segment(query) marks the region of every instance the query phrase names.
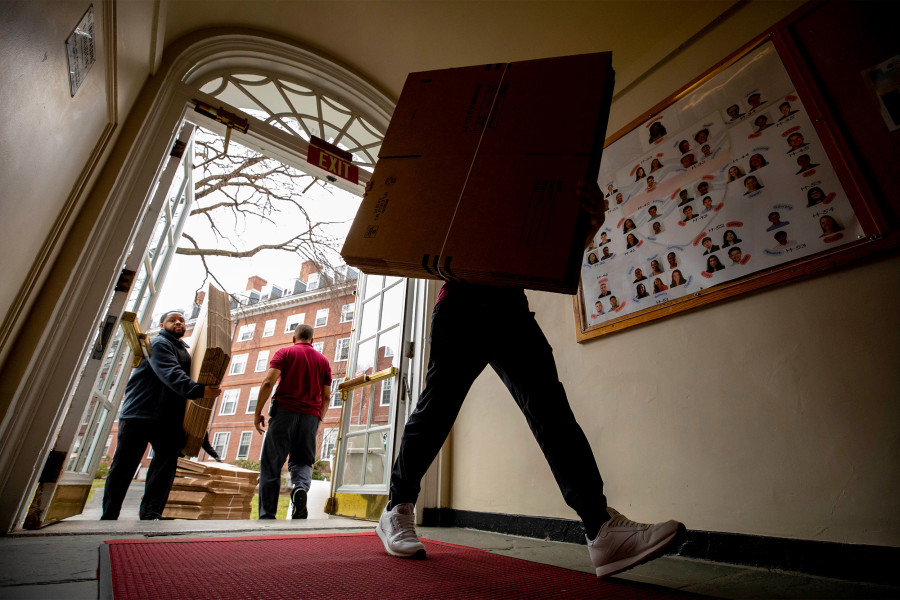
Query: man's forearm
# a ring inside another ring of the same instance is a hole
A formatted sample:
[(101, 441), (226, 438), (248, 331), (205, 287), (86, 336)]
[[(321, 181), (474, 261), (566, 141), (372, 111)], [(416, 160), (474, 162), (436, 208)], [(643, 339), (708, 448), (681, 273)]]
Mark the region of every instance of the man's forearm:
[(325, 415), (329, 405), (331, 394), (331, 386), (324, 386), (322, 392), (322, 405), (320, 411), (320, 421), (324, 420)]
[(268, 401), (272, 391), (273, 386), (269, 382), (264, 382), (261, 386), (256, 406), (254, 419), (260, 416), (265, 405)]

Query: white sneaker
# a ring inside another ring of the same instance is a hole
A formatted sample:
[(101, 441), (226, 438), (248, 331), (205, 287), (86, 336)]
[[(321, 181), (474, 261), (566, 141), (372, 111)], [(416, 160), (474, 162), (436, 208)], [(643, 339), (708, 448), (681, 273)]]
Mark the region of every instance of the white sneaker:
[(403, 503), (383, 512), (376, 528), (376, 533), (381, 540), (387, 553), (395, 557), (424, 559), (426, 555), (425, 547), (419, 540), (415, 531), (414, 505), (410, 503)]
[(614, 509), (608, 508), (611, 519), (602, 525), (595, 540), (587, 540), (590, 557), (598, 577), (605, 577), (623, 571), (636, 565), (662, 549), (674, 539), (681, 524), (673, 520), (657, 524), (644, 524), (631, 521)]

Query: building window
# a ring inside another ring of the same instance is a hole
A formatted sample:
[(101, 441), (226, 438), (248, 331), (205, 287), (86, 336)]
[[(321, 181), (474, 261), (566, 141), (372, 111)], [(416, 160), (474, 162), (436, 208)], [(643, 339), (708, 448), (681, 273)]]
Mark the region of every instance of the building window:
[(301, 313), (292, 315), (287, 318), (286, 324), (284, 332), (285, 333), (293, 332), (296, 327), (304, 322), (305, 318), (305, 313)]
[(229, 432), (218, 432), (214, 434), (212, 445), (217, 454), (223, 461), (226, 459), (226, 455), (230, 434)]
[(338, 431), (337, 428), (326, 428), (323, 432), (323, 440), (320, 454), (320, 458), (324, 460), (332, 460), (335, 452)]
[(229, 389), (224, 391), (219, 415), (234, 415), (236, 412), (236, 408), (240, 392), (240, 389)]
[(239, 330), (238, 341), (247, 341), (252, 339), (254, 335), (255, 327), (255, 323), (241, 326)]
[(324, 346), (324, 342), (315, 342), (311, 345), (315, 350), (321, 353), (323, 353)]
[(315, 323), (315, 328), (322, 327), (327, 325), (329, 311), (328, 307), (317, 311)]
[(382, 384), (380, 402), (380, 406), (390, 406), (392, 389), (393, 387), (393, 379), (386, 379), (382, 381)]
[(239, 446), (237, 453), (236, 459), (241, 460), (247, 460), (249, 456), (249, 452), (252, 436), (252, 431), (243, 431), (241, 435)]
[(346, 361), (349, 359), (350, 347), (350, 338), (349, 337), (345, 338), (337, 339), (337, 344), (334, 361), (337, 362)]
[(151, 446), (147, 454), (147, 459), (152, 460), (154, 456), (154, 450), (152, 446)]
[(255, 413), (255, 410), (257, 405), (260, 388), (260, 386), (255, 386), (250, 389), (249, 396), (246, 413), (251, 414)]
[(260, 351), (258, 355), (255, 367), (255, 372), (259, 372), (267, 370), (268, 365), (269, 349), (264, 351)]
[(338, 389), (339, 385), (343, 379), (343, 377), (332, 378), (330, 401), (329, 408), (341, 408), (341, 402), (340, 393)]
[(319, 285), (319, 273), (312, 273), (308, 275), (307, 284), (307, 291), (311, 291), (317, 289)]
[(354, 304), (350, 303), (351, 304), (343, 304), (341, 311), (341, 317), (340, 322), (344, 323), (352, 321), (354, 314)]
[(263, 337), (268, 337), (273, 335), (275, 330), (276, 323), (277, 319), (266, 320), (263, 333)]
[(229, 373), (229, 375), (235, 375), (244, 374), (248, 357), (248, 354), (242, 354), (240, 355), (236, 355), (232, 357)]

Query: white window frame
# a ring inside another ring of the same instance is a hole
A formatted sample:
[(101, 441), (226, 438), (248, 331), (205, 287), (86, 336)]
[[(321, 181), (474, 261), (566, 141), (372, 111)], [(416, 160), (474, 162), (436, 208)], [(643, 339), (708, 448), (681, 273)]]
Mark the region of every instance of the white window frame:
[(255, 386), (250, 388), (247, 405), (246, 414), (251, 414), (255, 413), (256, 403), (257, 405), (260, 390), (260, 386)]
[(314, 342), (312, 345), (313, 348), (320, 353), (325, 353), (323, 352), (324, 348), (324, 342)]
[[(250, 448), (252, 444), (252, 431), (243, 431), (239, 440), (239, 445), (236, 457), (236, 460), (248, 460)], [(242, 454), (241, 449), (246, 444), (246, 451)]]
[(241, 375), (245, 373), (247, 361), (249, 354), (245, 353), (245, 354), (234, 355), (231, 360), (228, 375)]
[[(269, 358), (270, 350), (263, 350), (258, 353), (255, 365), (254, 372), (262, 372), (267, 370)], [(263, 361), (262, 368), (260, 368), (260, 363), (261, 359)]]
[(330, 409), (335, 408), (340, 408), (341, 404), (340, 393), (338, 389), (338, 385), (340, 384), (343, 379), (343, 376), (332, 379), (330, 400), (328, 408)]
[[(224, 416), (236, 414), (236, 410), (240, 395), (240, 388), (233, 388), (224, 390), (220, 406), (220, 410), (218, 414)], [(230, 412), (226, 412), (226, 407), (230, 407)]]
[(238, 337), (237, 341), (240, 342), (252, 340), (254, 336), (255, 330), (255, 322), (250, 324), (246, 324), (241, 326), (239, 330)]
[[(293, 333), (294, 329), (301, 324), (305, 323), (305, 313), (299, 313), (288, 316), (285, 327), (284, 333)], [(294, 327), (290, 326), (294, 323)]]
[[(336, 344), (335, 357), (333, 362), (345, 362), (349, 359), (350, 349), (350, 336), (345, 338), (339, 338)], [(346, 357), (341, 358), (342, 351), (346, 350)]]
[[(216, 452), (223, 461), (226, 459), (227, 450), (230, 438), (230, 432), (215, 432), (211, 444)], [(221, 444), (221, 451), (220, 448), (220, 440), (225, 440)]]
[[(338, 428), (325, 428), (323, 431), (322, 446), (320, 452), (320, 459), (331, 462), (336, 446), (338, 432)], [(331, 451), (326, 454), (326, 448), (327, 448)]]
[(262, 337), (269, 337), (274, 335), (277, 319), (271, 319), (266, 321)]
[(393, 388), (393, 378), (383, 379), (382, 383), (381, 392), (379, 402), (379, 406), (383, 407), (390, 406), (391, 402), (391, 396)]
[(353, 303), (350, 303), (342, 305), (341, 310), (341, 314), (340, 323), (344, 323), (352, 321), (354, 314), (355, 306)]
[(327, 326), (328, 319), (329, 313), (329, 308), (318, 309), (316, 315), (315, 323), (314, 327), (317, 328)]
[(309, 274), (307, 280), (307, 291), (312, 291), (319, 288), (320, 276), (318, 272), (314, 272)]

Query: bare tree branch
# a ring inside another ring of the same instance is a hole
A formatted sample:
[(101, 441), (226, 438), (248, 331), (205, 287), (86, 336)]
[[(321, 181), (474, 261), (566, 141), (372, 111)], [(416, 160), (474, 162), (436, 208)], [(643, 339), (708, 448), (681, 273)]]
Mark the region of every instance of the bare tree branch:
[[(194, 142), (194, 201), (183, 237), (185, 242), (176, 249), (177, 254), (200, 257), (206, 274), (204, 282), (211, 279), (228, 291), (211, 269), (206, 259), (210, 257), (242, 259), (267, 251), (286, 252), (314, 262), (319, 270), (330, 271), (330, 266), (339, 261), (339, 241), (324, 233), (333, 222), (314, 220), (307, 210), (307, 194), (316, 184), (327, 190), (324, 181), (236, 144), (232, 144), (227, 155), (223, 153), (223, 138), (199, 129)], [(292, 223), (294, 233), (280, 241), (249, 245), (242, 239), (243, 232), (250, 231), (259, 224), (275, 225), (279, 223)], [(197, 234), (206, 238), (211, 232), (214, 242), (199, 244)]]

